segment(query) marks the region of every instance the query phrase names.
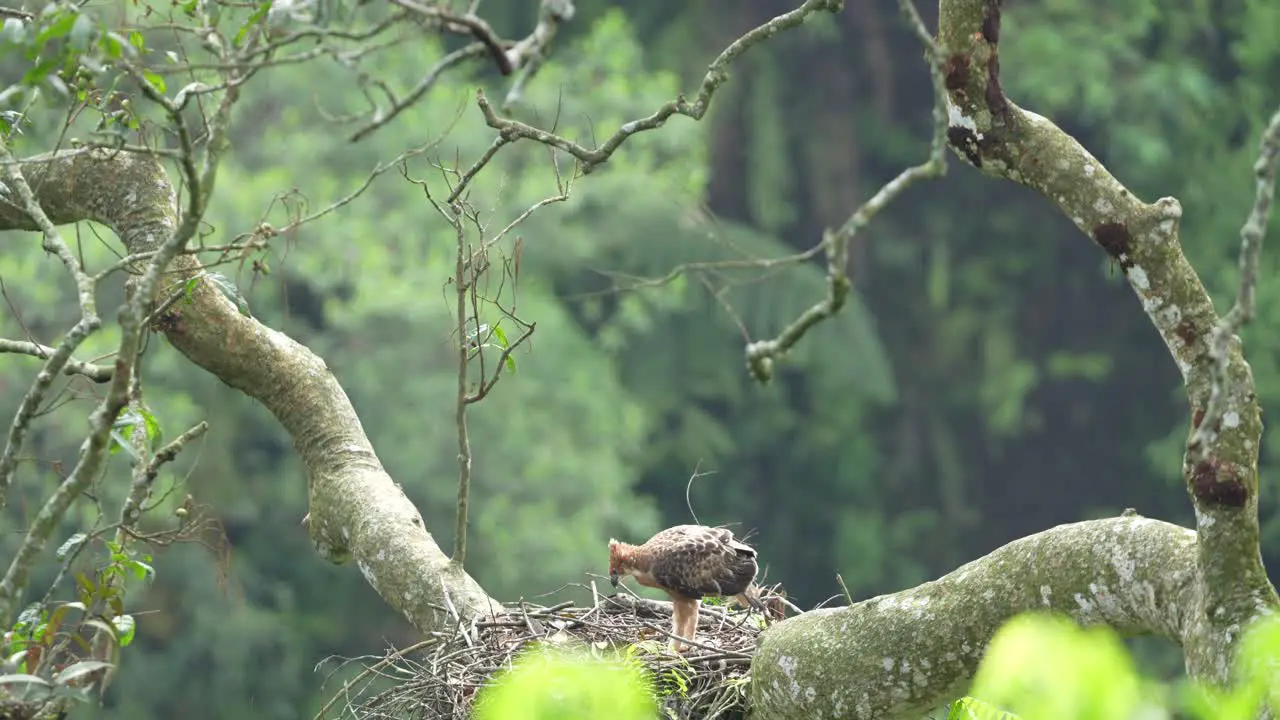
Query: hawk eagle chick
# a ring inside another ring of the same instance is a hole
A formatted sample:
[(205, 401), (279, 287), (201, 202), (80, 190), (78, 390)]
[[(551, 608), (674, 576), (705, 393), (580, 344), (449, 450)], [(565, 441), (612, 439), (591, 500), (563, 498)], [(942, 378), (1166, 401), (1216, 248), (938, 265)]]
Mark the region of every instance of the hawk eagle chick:
[[(762, 604), (751, 590), (758, 571), (757, 554), (753, 548), (736, 539), (730, 530), (699, 525), (678, 525), (659, 532), (642, 545), (638, 546), (610, 539), (610, 582), (616, 588), (621, 577), (630, 576), (642, 585), (663, 590), (669, 595), (673, 604), (673, 635), (685, 640), (693, 640), (696, 633), (699, 609), (702, 597), (717, 596), (734, 598), (744, 607), (755, 608), (768, 617)], [(673, 637), (671, 645), (674, 651), (681, 652), (690, 646)]]

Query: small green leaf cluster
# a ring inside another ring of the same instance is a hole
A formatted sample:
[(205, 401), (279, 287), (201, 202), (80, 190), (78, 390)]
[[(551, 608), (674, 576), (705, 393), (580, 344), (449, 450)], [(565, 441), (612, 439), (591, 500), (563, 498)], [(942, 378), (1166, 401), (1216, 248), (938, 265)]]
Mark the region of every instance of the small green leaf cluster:
[[(137, 130), (141, 124), (127, 97), (117, 89), (124, 78), (117, 67), (124, 63), (137, 63), (149, 51), (140, 32), (116, 32), (91, 10), (78, 3), (51, 2), (27, 20), (7, 18), (0, 34), (0, 58), (13, 53), (21, 54), (25, 71), (19, 81), (0, 93), (6, 107), (0, 114), (0, 135), (6, 136), (18, 132), (27, 121), (26, 112), (41, 93), (77, 106), (76, 114), (86, 109), (102, 115), (96, 130), (121, 135), (127, 130)], [(142, 67), (139, 77), (161, 95), (166, 91), (162, 76)]]
[(648, 684), (643, 671), (635, 662), (597, 658), (584, 651), (560, 649), (540, 646), (523, 653), (508, 670), (495, 677), (494, 684), (482, 690), (475, 700), (474, 717), (478, 720), (579, 720), (608, 718), (612, 720), (650, 720), (658, 716), (656, 703), (647, 690)]
[[(35, 602), (25, 608), (13, 625), (0, 636), (0, 702), (34, 704), (63, 701), (90, 702), (89, 688), (99, 674), (113, 668), (117, 663), (100, 658), (116, 659), (121, 648), (129, 646), (136, 639), (136, 618), (125, 610), (126, 579), (151, 580), (154, 576), (150, 555), (135, 553), (110, 540), (104, 541), (109, 561), (91, 574), (81, 571), (75, 573), (76, 600), (60, 603)], [(57, 549), (59, 561), (73, 560), (91, 539), (87, 534), (77, 532)]]
[(134, 435), (140, 429), (145, 435), (145, 442), (141, 444), (150, 453), (157, 449), (163, 437), (163, 433), (158, 421), (147, 406), (139, 401), (124, 408), (113, 424), (110, 438), (109, 453), (114, 456), (123, 450), (131, 459), (133, 465), (144, 461), (138, 447), (134, 444), (135, 440), (142, 441), (144, 438)]
[(1280, 619), (1268, 616), (1253, 623), (1242, 640), (1236, 658), (1236, 684), (1228, 691), (1186, 681), (1173, 688), (1142, 678), (1118, 635), (1108, 627), (1081, 628), (1062, 616), (1029, 613), (1010, 620), (994, 635), (972, 684), (971, 694), (950, 705), (947, 720), (1122, 720), (1128, 718), (1169, 718), (1175, 716), (1205, 720), (1253, 720), (1267, 702), (1273, 711), (1280, 710), (1280, 685), (1275, 674), (1280, 654)]

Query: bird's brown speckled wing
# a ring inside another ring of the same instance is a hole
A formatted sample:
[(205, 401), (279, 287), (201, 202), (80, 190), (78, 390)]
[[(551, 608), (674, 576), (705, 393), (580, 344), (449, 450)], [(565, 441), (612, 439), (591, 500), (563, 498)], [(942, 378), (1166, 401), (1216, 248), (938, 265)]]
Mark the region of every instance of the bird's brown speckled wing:
[(680, 525), (660, 532), (646, 543), (645, 547), (653, 558), (651, 573), (655, 581), (667, 590), (695, 599), (707, 596), (731, 596), (743, 592), (755, 578), (758, 569), (755, 550), (735, 539), (731, 530), (694, 525)]

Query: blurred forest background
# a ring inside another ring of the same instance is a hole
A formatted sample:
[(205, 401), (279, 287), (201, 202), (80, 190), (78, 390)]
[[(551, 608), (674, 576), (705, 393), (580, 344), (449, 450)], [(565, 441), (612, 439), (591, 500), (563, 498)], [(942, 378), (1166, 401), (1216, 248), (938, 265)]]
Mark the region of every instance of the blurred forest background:
[[(1134, 507), (1144, 515), (1191, 524), (1179, 472), (1188, 412), (1175, 366), (1117, 267), (1032, 191), (987, 179), (953, 157), (947, 178), (912, 189), (857, 238), (850, 263), (856, 293), (843, 315), (811, 332), (767, 388), (747, 378), (743, 337), (769, 337), (825, 291), (821, 261), (773, 272), (688, 273), (664, 284), (642, 282), (693, 260), (780, 256), (810, 248), (889, 178), (927, 153), (932, 95), (922, 51), (890, 1), (846, 0), (846, 8), (754, 48), (737, 66), (703, 124), (680, 118), (627, 144), (606, 166), (576, 184), (570, 202), (544, 209), (524, 226), (519, 315), (538, 327), (514, 374), (471, 414), (474, 473), (470, 571), (498, 598), (535, 597), (606, 571), (608, 537), (637, 541), (663, 526), (689, 521), (684, 487), (697, 467), (690, 498), (700, 521), (752, 532), (768, 574), (806, 608), (839, 594), (839, 572), (856, 600), (920, 583), (1032, 531)], [(308, 718), (324, 700), (325, 656), (355, 656), (413, 642), (414, 634), (351, 567), (330, 567), (315, 554), (299, 521), (306, 512), (306, 484), (287, 437), (264, 409), (206, 375), (154, 336), (144, 360), (147, 398), (169, 437), (203, 418), (212, 429), (170, 472), (223, 523), (225, 546), (179, 545), (156, 553), (156, 580), (139, 598), (138, 644), (128, 650), (104, 718)], [(1253, 199), (1251, 169), (1265, 116), (1280, 102), (1280, 3), (1250, 0), (1018, 0), (1006, 3), (1000, 53), (1008, 95), (1072, 132), (1144, 201), (1171, 194), (1183, 202), (1183, 248), (1222, 307), (1235, 283), (1239, 228)], [(416, 188), (394, 171), (382, 175), (361, 199), (275, 243), (269, 277), (229, 267), (256, 316), (319, 352), (345, 385), (382, 460), (449, 551), (456, 493), (455, 368), (447, 278), (453, 273), (454, 237)], [(506, 91), (491, 67), (449, 74), (418, 107), (357, 144), (332, 119), (365, 107), (351, 68), (325, 63), (272, 68), (247, 86), (207, 227), (209, 244), (351, 193), (377, 164), (441, 134), (440, 156), (471, 162), (493, 140), (473, 104), (476, 85)], [(527, 113), (588, 141), (690, 89), (721, 48), (751, 26), (794, 6), (785, 0), (581, 0), (548, 65), (526, 91)], [(32, 233), (0, 237), (1, 336), (53, 343), (77, 312), (70, 282)], [(82, 439), (93, 389), (71, 379), (68, 405), (35, 425), (0, 539), (6, 557)], [(545, 150), (531, 144), (500, 156), (473, 197), (502, 224), (555, 189)], [(1280, 253), (1264, 252), (1258, 316), (1243, 338), (1266, 411), (1280, 405)], [(442, 41), (405, 48), (362, 68), (407, 89), (449, 46)], [(1261, 456), (1263, 545), (1269, 567), (1280, 568), (1276, 443)], [(0, 410), (16, 409), (39, 362), (8, 354), (0, 362)], [(531, 28), (537, 2), (485, 0), (485, 15), (505, 37)], [(21, 155), (51, 148), (57, 127), (33, 128), (14, 149)], [(111, 246), (80, 227), (84, 253), (107, 262)], [(94, 337), (80, 358), (115, 346), (111, 330)], [(92, 508), (68, 520), (60, 539), (94, 520)], [(1148, 661), (1177, 673), (1178, 658), (1154, 651)], [(4, 77), (23, 72), (22, 59), (0, 55)], [(931, 29), (937, 5), (919, 5)]]

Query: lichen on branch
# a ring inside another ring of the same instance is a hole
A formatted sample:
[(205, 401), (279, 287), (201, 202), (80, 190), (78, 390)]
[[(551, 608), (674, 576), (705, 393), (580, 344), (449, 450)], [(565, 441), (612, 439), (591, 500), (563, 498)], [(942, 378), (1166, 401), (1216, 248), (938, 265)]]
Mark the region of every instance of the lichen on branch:
[[(943, 0), (940, 5), (939, 45), (944, 56), (951, 122), (947, 137), (954, 152), (986, 174), (1016, 182), (1039, 191), (1109, 256), (1137, 295), (1142, 308), (1168, 348), (1185, 382), (1190, 408), (1191, 434), (1184, 460), (1184, 480), (1197, 517), (1197, 536), (1206, 606), (1235, 608), (1245, 613), (1280, 604), (1263, 568), (1258, 550), (1257, 463), (1263, 424), (1251, 372), (1233, 328), (1223, 325), (1199, 277), (1182, 252), (1179, 238), (1180, 204), (1170, 196), (1148, 204), (1135, 196), (1077, 141), (1046, 118), (1021, 108), (1005, 96), (999, 78), (1000, 3), (996, 0)], [(1188, 670), (1218, 682), (1227, 680), (1231, 645), (1240, 636), (1224, 630), (1244, 618), (1218, 613), (1188, 649)], [(1257, 172), (1261, 185), (1274, 184), (1274, 141), (1264, 139)], [(1245, 255), (1262, 241), (1245, 232)], [(1215, 416), (1205, 419), (1209, 404), (1216, 391)], [(1253, 285), (1246, 263), (1245, 288)], [(1204, 423), (1212, 423), (1209, 433), (1201, 430)]]
[[(382, 467), (345, 393), (322, 359), (297, 342), (243, 314), (219, 290), (203, 279), (196, 281), (183, 301), (172, 305), (154, 321), (172, 345), (195, 364), (262, 403), (289, 432), (309, 477), (310, 531), (316, 549), (331, 562), (352, 559), (383, 598), (419, 628), (428, 629), (448, 619), (452, 611), (469, 616), (488, 612), (491, 601), (470, 576), (453, 570), (410, 500)], [(146, 257), (177, 223), (173, 189), (159, 162), (130, 152), (66, 151), (20, 162), (25, 176), (39, 180), (39, 201), (57, 225), (92, 219), (113, 229), (130, 253)], [(161, 297), (203, 273), (197, 258), (182, 254), (171, 261), (164, 285), (155, 290)], [(0, 204), (0, 229), (35, 229), (31, 220), (17, 209)]]
[[(753, 717), (913, 718), (963, 693), (991, 636), (1005, 620), (1020, 612), (1040, 608), (1062, 611), (1083, 624), (1104, 623), (1127, 634), (1157, 634), (1181, 644), (1191, 677), (1217, 684), (1229, 684), (1234, 647), (1246, 623), (1280, 604), (1261, 564), (1257, 515), (1257, 461), (1262, 425), (1251, 373), (1233, 326), (1222, 324), (1199, 277), (1183, 255), (1179, 242), (1180, 204), (1171, 197), (1147, 203), (1135, 197), (1095, 157), (1048, 119), (1023, 109), (1004, 95), (1000, 78), (1001, 3), (997, 0), (940, 0), (938, 43), (947, 95), (947, 142), (954, 153), (984, 173), (1038, 190), (1107, 254), (1129, 283), (1168, 348), (1186, 383), (1193, 427), (1183, 472), (1198, 521), (1194, 532), (1156, 521), (1128, 517), (1064, 526), (1019, 540), (932, 583), (842, 608), (810, 612), (765, 631), (753, 667)], [(1259, 199), (1243, 234), (1241, 304), (1246, 304), (1253, 280), (1261, 234), (1274, 183), (1279, 114), (1264, 138), (1258, 166)], [(1221, 396), (1222, 418), (1206, 420), (1206, 407), (1216, 387)], [(1221, 350), (1216, 356), (1209, 343), (1217, 331)], [(1212, 422), (1211, 432), (1196, 432), (1202, 422)]]
[(1157, 520), (1133, 516), (1063, 525), (1013, 542), (938, 579), (901, 592), (881, 596), (844, 607), (810, 611), (780, 623), (764, 632), (753, 663), (752, 716), (777, 720), (829, 717), (863, 720), (917, 717), (964, 694), (992, 635), (1007, 620), (1023, 611), (1050, 610), (1064, 613), (1083, 625), (1106, 624), (1127, 635), (1154, 634), (1181, 643), (1197, 605), (1195, 534), (1189, 530)]

